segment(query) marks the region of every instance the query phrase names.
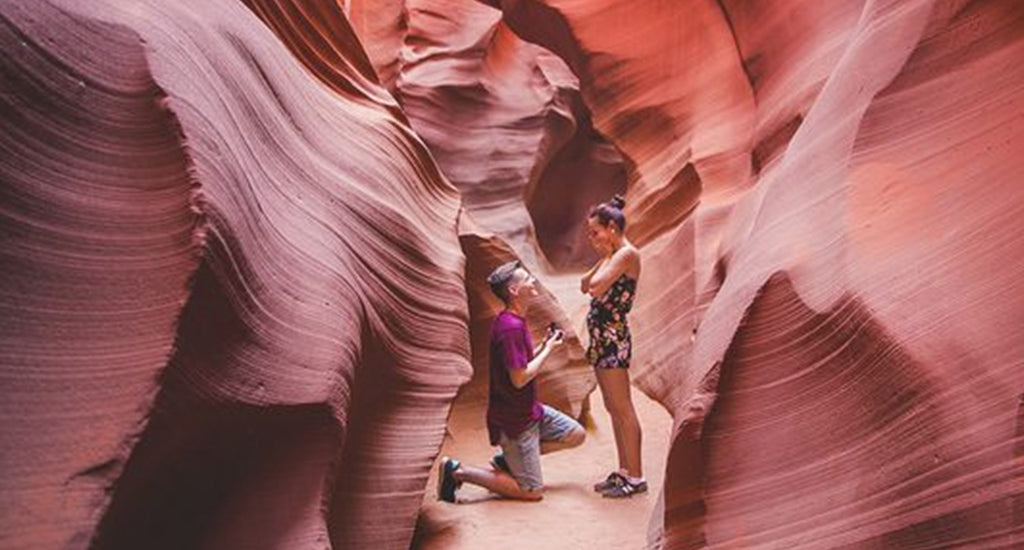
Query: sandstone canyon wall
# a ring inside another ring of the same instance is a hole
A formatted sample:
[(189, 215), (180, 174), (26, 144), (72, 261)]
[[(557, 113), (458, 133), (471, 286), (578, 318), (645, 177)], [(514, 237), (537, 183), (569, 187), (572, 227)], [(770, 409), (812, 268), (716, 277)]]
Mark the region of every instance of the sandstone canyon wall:
[[(11, 504), (0, 511), (0, 547), (408, 548), (427, 476), (457, 392), (471, 414), (483, 414), (486, 325), (497, 307), (481, 280), (495, 264), (518, 257), (540, 277), (545, 292), (532, 329), (554, 320), (578, 331), (586, 303), (575, 287), (578, 273), (594, 259), (579, 230), (588, 206), (625, 189), (630, 238), (641, 247), (645, 266), (634, 315), (634, 382), (673, 414), (675, 422), (661, 502), (649, 526), (651, 548), (1013, 548), (1024, 544), (1024, 267), (1020, 229), (1024, 212), (1024, 5), (1014, 0), (715, 1), (597, 0), (254, 0), (211, 2), (0, 1), (0, 139), (2, 350), (0, 488)], [(577, 337), (542, 380), (546, 399), (578, 414), (594, 386)]]
[[(0, 413), (3, 417), (0, 546), (9, 548), (407, 548), (431, 463), (438, 451), (451, 400), (470, 374), (462, 255), (457, 230), (459, 199), (373, 72), (339, 10), (324, 10), (321, 3), (219, 2), (73, 2), (4, 1), (0, 6), (3, 230)], [(272, 23), (281, 40), (255, 14)]]
[[(495, 1), (518, 34), (558, 52), (575, 70), (598, 129), (632, 161), (630, 188), (633, 218), (646, 218), (648, 197), (681, 188), (673, 169), (691, 162), (702, 187), (697, 208), (675, 231), (686, 231), (693, 256), (671, 262), (695, 275), (675, 295), (678, 304), (653, 304), (636, 315), (641, 326), (660, 309), (676, 307), (692, 318), (692, 335), (679, 329), (638, 345), (655, 357), (671, 346), (676, 361), (646, 361), (648, 390), (673, 410), (677, 428), (666, 475), (664, 508), (652, 523), (651, 545), (662, 547), (1011, 547), (1022, 542), (1019, 400), (1024, 390), (1023, 343), (1017, 334), (1024, 318), (1020, 255), (1024, 246), (1015, 236), (1024, 205), (1024, 186), (1020, 185), (1024, 38), (1024, 6), (1017, 2), (649, 2)], [(734, 42), (732, 56), (721, 53), (730, 34)], [(661, 88), (659, 84), (683, 74), (677, 85)], [(643, 109), (655, 109), (658, 116), (635, 117)], [(651, 230), (634, 230), (641, 243)], [(635, 126), (615, 121), (637, 117)]]
[(501, 21), (501, 12), (474, 0), (412, 0), (399, 3), (341, 2), (369, 53), (380, 79), (389, 85), (414, 129), (426, 142), (442, 170), (460, 192), (464, 207), (461, 242), (468, 261), (466, 279), (471, 321), (472, 359), (476, 374), (463, 393), (464, 400), (476, 402), (479, 415), (485, 403), (487, 327), (500, 307), (484, 283), (485, 274), (501, 262), (517, 258), (542, 279), (544, 298), (530, 316), (531, 326), (538, 338), (551, 320), (569, 329), (569, 346), (540, 377), (543, 400), (577, 415), (596, 382), (585, 361), (573, 315), (584, 303), (582, 294), (565, 292), (575, 272), (595, 259), (580, 230), (587, 208), (625, 188), (626, 172), (619, 152), (594, 130), (580, 94), (578, 79), (558, 56), (517, 36)]

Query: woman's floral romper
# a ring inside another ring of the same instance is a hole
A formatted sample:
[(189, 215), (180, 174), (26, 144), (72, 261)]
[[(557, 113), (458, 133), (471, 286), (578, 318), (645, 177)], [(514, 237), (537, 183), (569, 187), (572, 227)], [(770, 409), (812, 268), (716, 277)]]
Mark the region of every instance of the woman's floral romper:
[(587, 317), (587, 323), (590, 340), (587, 356), (588, 361), (597, 368), (628, 368), (631, 360), (631, 337), (627, 321), (627, 315), (631, 309), (635, 295), (637, 281), (623, 273), (602, 297), (592, 299)]

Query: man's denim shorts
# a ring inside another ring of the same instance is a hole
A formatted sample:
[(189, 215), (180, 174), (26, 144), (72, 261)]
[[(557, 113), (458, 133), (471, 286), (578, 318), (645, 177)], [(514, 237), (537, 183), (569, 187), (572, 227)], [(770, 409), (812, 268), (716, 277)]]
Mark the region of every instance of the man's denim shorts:
[(561, 441), (577, 430), (583, 429), (579, 422), (567, 415), (547, 405), (543, 405), (543, 417), (512, 439), (501, 433), (499, 441), (510, 470), (522, 489), (529, 491), (540, 490), (543, 486), (543, 482), (540, 461), (540, 446), (542, 441)]

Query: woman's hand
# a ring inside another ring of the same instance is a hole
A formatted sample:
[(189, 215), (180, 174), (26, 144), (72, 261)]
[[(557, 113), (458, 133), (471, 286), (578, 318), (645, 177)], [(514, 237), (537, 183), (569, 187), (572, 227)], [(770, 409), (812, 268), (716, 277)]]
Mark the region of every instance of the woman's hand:
[(600, 269), (595, 270), (589, 281), (588, 293), (595, 298), (603, 295), (621, 275), (627, 273), (632, 265), (639, 266), (639, 253), (631, 246), (623, 246), (604, 262), (599, 265)]
[(596, 262), (594, 266), (583, 275), (580, 282), (580, 286), (581, 292), (585, 294), (590, 291), (590, 287), (591, 281), (594, 275), (605, 261), (606, 260), (602, 259)]

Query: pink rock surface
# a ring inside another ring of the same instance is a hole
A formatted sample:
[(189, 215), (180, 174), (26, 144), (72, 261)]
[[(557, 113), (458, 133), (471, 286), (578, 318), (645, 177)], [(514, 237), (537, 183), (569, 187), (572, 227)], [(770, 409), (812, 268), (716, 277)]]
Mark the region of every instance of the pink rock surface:
[[(580, 99), (577, 80), (557, 55), (522, 40), (501, 23), (501, 12), (473, 0), (410, 0), (404, 4), (404, 40), (398, 52), (399, 71), (394, 81), (395, 94), (416, 133), (424, 139), (445, 174), (460, 191), (465, 209), (460, 239), (467, 258), (466, 286), (469, 304), (474, 377), (460, 397), (477, 405), (464, 409), (482, 417), (486, 403), (488, 325), (501, 307), (485, 283), (486, 274), (502, 262), (518, 258), (542, 281), (543, 297), (529, 314), (532, 329), (538, 341), (552, 320), (569, 330), (569, 345), (540, 376), (542, 399), (572, 414), (580, 414), (596, 381), (585, 362), (577, 331), (553, 283), (559, 268), (577, 268), (594, 258), (580, 231), (586, 208), (623, 188), (625, 173), (619, 155), (593, 131)], [(372, 50), (390, 45), (365, 29), (361, 37)], [(581, 175), (595, 180), (588, 195), (577, 193)]]
[(379, 104), (391, 107), (397, 118), (404, 119), (392, 96), (378, 85), (380, 81), (371, 58), (364, 51), (357, 35), (342, 11), (335, 5), (329, 2), (314, 2), (307, 0), (240, 0), (246, 5), (269, 26), (294, 56), (322, 81), (338, 93), (357, 100), (370, 99)]
[(408, 14), (405, 8), (405, 0), (336, 0), (343, 10), (354, 31), (361, 37), (361, 42), (380, 80), (388, 89), (392, 89), (401, 68), (400, 54), (406, 35)]
[[(1015, 235), (1024, 203), (1014, 176), (1020, 172), (1023, 71), (1015, 61), (1024, 58), (1024, 10), (1015, 2), (886, 2), (848, 3), (688, 2), (637, 7), (633, 2), (505, 1), (499, 3), (514, 31), (561, 54), (576, 72), (596, 126), (637, 165), (629, 190), (633, 220), (653, 215), (646, 201), (680, 188), (668, 169), (692, 160), (701, 185), (700, 206), (683, 225), (659, 215), (642, 223), (681, 232), (695, 225), (674, 250), (693, 254), (694, 264), (672, 258), (684, 271), (693, 270), (695, 286), (682, 285), (674, 303), (664, 299), (635, 313), (637, 326), (658, 326), (666, 319), (691, 326), (665, 310), (690, 311), (697, 331), (691, 347), (683, 330), (638, 342), (646, 388), (674, 410), (677, 430), (666, 473), (664, 510), (652, 523), (652, 546), (669, 547), (1010, 547), (1020, 543), (1022, 477), (1018, 419), (1024, 361), (1018, 332), (1024, 310), (1020, 262), (1021, 242)], [(653, 103), (659, 116), (644, 116), (635, 126), (611, 124)], [(667, 236), (645, 246), (646, 258), (665, 254)], [(750, 179), (739, 168), (717, 170), (747, 155)], [(676, 362), (651, 360), (665, 356), (665, 346), (677, 346)], [(734, 40), (731, 56), (719, 37), (730, 30)], [(678, 75), (682, 81), (660, 89), (652, 83)], [(671, 286), (655, 258), (655, 279)], [(703, 21), (711, 28), (691, 29), (686, 21)], [(701, 154), (709, 141), (720, 155)], [(637, 241), (652, 232), (636, 229)]]
[[(636, 349), (640, 351), (633, 377), (647, 394), (668, 405), (679, 400), (678, 364), (687, 362), (697, 309), (696, 289), (707, 282), (708, 266), (695, 264), (694, 255), (711, 256), (718, 238), (699, 223), (685, 221), (694, 218), (698, 203), (714, 212), (729, 207), (752, 182), (751, 153), (755, 127), (755, 102), (727, 18), (716, 2), (648, 3), (641, 9), (627, 2), (570, 2), (506, 1), (491, 3), (501, 8), (509, 26), (525, 39), (536, 42), (559, 54), (580, 78), (582, 99), (592, 116), (594, 127), (621, 153), (628, 171), (627, 234), (637, 245), (650, 246), (652, 253), (646, 254), (640, 287), (651, 290), (639, 293), (634, 316)], [(697, 232), (708, 238), (695, 242)]]
[(398, 118), (342, 27), (321, 28), (320, 41), (292, 30), (294, 21), (345, 22), (316, 3), (251, 3), (287, 41), (291, 51), (244, 4), (191, 2), (25, 2), (0, 3), (2, 93), (2, 292), (0, 413), (3, 417), (0, 546), (12, 548), (407, 548), (431, 464), (438, 451), (451, 401), (470, 373), (463, 268), (456, 228), (459, 200), (421, 143)]
[[(0, 312), (0, 415), (7, 427), (0, 438), (0, 546), (16, 548), (402, 548), (460, 538), (413, 528), (459, 387), (458, 415), (483, 414), (486, 326), (498, 307), (482, 280), (493, 265), (517, 257), (541, 277), (545, 294), (530, 319), (537, 336), (551, 319), (578, 330), (586, 304), (574, 285), (580, 268), (595, 259), (578, 231), (588, 206), (625, 187), (631, 238), (643, 248), (644, 268), (634, 314), (634, 382), (675, 417), (648, 542), (652, 548), (1012, 548), (1024, 545), (1024, 302), (1023, 186), (1024, 6), (1013, 0), (752, 1), (471, 0), (245, 0), (236, 3), (9, 0), (0, 4), (0, 227)], [(579, 414), (594, 383), (577, 337), (541, 381), (545, 400)]]
[(580, 98), (578, 80), (558, 57), (543, 48), (523, 41), (501, 22), (501, 12), (473, 0), (409, 0), (406, 5), (408, 24), (406, 41), (401, 53), (402, 69), (396, 84), (396, 95), (416, 132), (423, 137), (443, 170), (463, 196), (465, 206), (478, 225), (505, 240), (530, 268), (544, 273), (555, 268), (577, 268), (595, 259), (582, 238), (581, 224), (587, 207), (624, 188), (624, 169), (618, 154), (593, 130)]

